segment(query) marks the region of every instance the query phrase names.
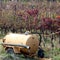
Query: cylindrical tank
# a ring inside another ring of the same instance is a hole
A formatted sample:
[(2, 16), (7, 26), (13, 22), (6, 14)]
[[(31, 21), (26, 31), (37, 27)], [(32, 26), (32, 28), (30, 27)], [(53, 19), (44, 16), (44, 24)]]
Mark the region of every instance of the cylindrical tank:
[(21, 34), (17, 34), (13, 33), (15, 34), (11, 33), (7, 35), (2, 39), (6, 40), (3, 42), (6, 44), (13, 44), (17, 45), (21, 44), (27, 46), (31, 47), (30, 48), (29, 53), (28, 50), (29, 49), (23, 48), (18, 47), (20, 48), (20, 51), (27, 53), (33, 54), (36, 53), (37, 49), (38, 51), (39, 42), (38, 38), (36, 34), (27, 34), (29, 35)]

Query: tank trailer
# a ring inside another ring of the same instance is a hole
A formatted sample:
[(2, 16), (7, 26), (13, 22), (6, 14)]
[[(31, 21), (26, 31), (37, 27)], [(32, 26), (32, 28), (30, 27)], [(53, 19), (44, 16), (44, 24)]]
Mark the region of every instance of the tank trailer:
[(38, 35), (36, 34), (20, 34), (14, 33), (10, 33), (8, 34), (2, 39), (2, 43), (1, 43), (4, 48), (5, 49), (7, 53), (18, 53), (19, 54), (20, 53), (26, 55), (32, 56), (36, 54), (37, 51), (38, 53), (37, 52), (38, 57), (39, 57), (43, 58), (44, 56), (43, 50), (39, 49), (39, 42)]

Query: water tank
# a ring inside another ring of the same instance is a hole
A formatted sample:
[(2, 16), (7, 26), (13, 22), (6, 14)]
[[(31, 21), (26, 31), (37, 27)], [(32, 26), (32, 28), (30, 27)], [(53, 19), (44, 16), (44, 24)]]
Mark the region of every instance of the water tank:
[[(32, 54), (36, 53), (36, 52), (38, 49), (39, 44), (38, 35), (34, 34), (27, 34), (29, 35), (21, 34), (11, 33), (7, 35), (2, 39), (6, 41), (2, 42), (5, 44), (7, 44), (20, 45), (21, 44), (22, 45), (29, 46), (31, 48), (29, 50), (23, 47), (17, 46), (17, 48), (15, 48), (18, 52), (18, 48), (20, 50), (19, 54), (21, 52)], [(8, 47), (8, 45), (5, 46)], [(14, 47), (15, 47), (15, 46), (14, 45)]]

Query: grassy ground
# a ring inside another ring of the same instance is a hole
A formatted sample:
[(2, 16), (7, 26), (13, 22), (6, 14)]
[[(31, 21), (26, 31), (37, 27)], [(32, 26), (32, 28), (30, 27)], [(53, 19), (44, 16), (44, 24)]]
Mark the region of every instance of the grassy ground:
[[(52, 60), (60, 60), (60, 48), (58, 47), (59, 45), (58, 44), (58, 40), (54, 42), (55, 47), (52, 48), (50, 42), (48, 40), (46, 44), (45, 43), (45, 47), (42, 48), (45, 50), (45, 57), (47, 58), (52, 58)], [(26, 58), (25, 59), (24, 55), (20, 54), (22, 55), (11, 54), (7, 54), (2, 45), (0, 45), (0, 60), (40, 60), (42, 60), (38, 58), (38, 59), (35, 58), (37, 57), (33, 58), (28, 58), (30, 57)], [(0, 44), (2, 42), (0, 39)], [(1, 37), (2, 39), (2, 34)], [(58, 39), (58, 38), (57, 37), (57, 39)], [(43, 47), (43, 44), (42, 45)], [(43, 58), (43, 60), (44, 60), (44, 59)], [(46, 60), (47, 60), (47, 59), (46, 58)], [(49, 60), (50, 59), (48, 59), (48, 60)]]

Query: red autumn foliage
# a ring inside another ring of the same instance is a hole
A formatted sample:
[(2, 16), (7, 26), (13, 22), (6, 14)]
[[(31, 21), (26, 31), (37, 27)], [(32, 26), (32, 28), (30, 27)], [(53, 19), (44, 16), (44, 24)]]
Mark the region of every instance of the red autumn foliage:
[(31, 10), (27, 10), (27, 13), (31, 16), (36, 16), (38, 13), (38, 9), (29, 9)]

